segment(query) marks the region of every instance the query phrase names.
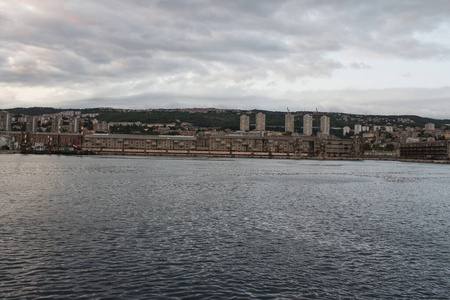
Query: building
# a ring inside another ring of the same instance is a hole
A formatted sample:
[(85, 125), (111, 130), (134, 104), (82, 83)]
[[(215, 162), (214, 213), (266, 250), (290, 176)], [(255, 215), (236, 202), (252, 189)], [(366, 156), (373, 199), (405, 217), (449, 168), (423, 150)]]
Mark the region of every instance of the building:
[(285, 154), (289, 153), (293, 154), (300, 151), (299, 148), (300, 143), (297, 143), (295, 137), (275, 137), (247, 136), (235, 136), (229, 135), (227, 136), (215, 136), (209, 138), (209, 151), (224, 151), (232, 153), (244, 153), (266, 152), (274, 155), (283, 153)]
[(290, 113), (289, 113), (285, 115), (285, 132), (289, 132), (293, 133), (295, 131), (294, 126), (294, 116)]
[(404, 143), (400, 145), (400, 159), (425, 159), (446, 160), (450, 159), (450, 141), (446, 140), (438, 140), (440, 141), (426, 142), (422, 142)]
[(362, 132), (362, 125), (358, 124), (357, 123), (354, 127), (354, 134), (356, 135)]
[(349, 126), (345, 126), (343, 129), (343, 135), (345, 136), (349, 134), (351, 129), (350, 128)]
[(313, 116), (306, 114), (303, 118), (303, 135), (310, 136), (312, 136), (313, 132)]
[(97, 122), (99, 121), (95, 120), (93, 122), (93, 128), (94, 132), (98, 132), (105, 133), (109, 132), (109, 124), (105, 121)]
[(63, 120), (62, 118), (58, 117), (53, 119), (52, 118), (51, 132), (56, 133), (60, 133), (62, 132)]
[(80, 118), (78, 117), (74, 117), (69, 120), (69, 132), (74, 133), (79, 133), (80, 129)]
[(425, 128), (423, 128), (427, 131), (434, 131), (435, 129), (435, 124), (431, 123), (427, 123), (426, 125), (425, 123)]
[(8, 112), (4, 111), (0, 111), (0, 130), (7, 131), (11, 131), (11, 116)]
[(153, 152), (158, 153), (158, 152), (179, 151), (183, 151), (184, 154), (188, 151), (196, 149), (196, 138), (192, 136), (164, 136), (142, 135), (112, 134), (94, 134), (90, 135), (85, 135), (83, 141), (83, 148), (87, 149), (91, 149), (95, 151), (112, 152), (110, 153), (119, 152), (134, 154)]
[(330, 118), (327, 116), (322, 116), (320, 119), (320, 132), (324, 135), (330, 135)]
[(245, 115), (241, 115), (240, 120), (240, 131), (249, 131), (250, 129), (250, 125), (249, 127), (250, 121), (250, 120), (249, 116)]
[(266, 125), (266, 118), (265, 114), (261, 113), (257, 113), (256, 116), (256, 131), (265, 131)]
[(321, 141), (316, 145), (322, 147), (321, 151), (322, 150), (326, 157), (350, 157), (354, 156), (354, 152), (353, 141), (349, 139), (329, 138), (327, 138)]
[(38, 124), (37, 117), (35, 116), (27, 116), (26, 119), (26, 132), (32, 133), (36, 133), (38, 130)]
[[(109, 122), (109, 125), (110, 127), (115, 126), (142, 126), (142, 123), (138, 121), (136, 122)], [(176, 124), (174, 123), (173, 123), (174, 125)]]

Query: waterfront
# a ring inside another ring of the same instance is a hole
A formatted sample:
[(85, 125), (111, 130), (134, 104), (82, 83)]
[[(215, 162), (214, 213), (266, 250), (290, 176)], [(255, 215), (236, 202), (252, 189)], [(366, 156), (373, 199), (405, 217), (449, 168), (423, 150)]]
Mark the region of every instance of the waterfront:
[(51, 298), (180, 298), (184, 297), (205, 298), (358, 298), (415, 298), (448, 299), (450, 287), (450, 207), (449, 168), (445, 165), (403, 163), (399, 162), (236, 159), (147, 157), (87, 157), (13, 155), (0, 155), (1, 198), (0, 203), (0, 298), (46, 297)]

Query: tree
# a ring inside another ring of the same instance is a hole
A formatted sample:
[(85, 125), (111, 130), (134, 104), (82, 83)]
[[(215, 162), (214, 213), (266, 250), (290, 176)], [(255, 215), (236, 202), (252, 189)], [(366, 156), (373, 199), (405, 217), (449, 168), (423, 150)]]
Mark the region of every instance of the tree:
[(394, 151), (395, 149), (395, 148), (394, 144), (390, 143), (385, 146), (385, 151)]
[(363, 144), (363, 149), (364, 151), (368, 151), (372, 150), (372, 147), (370, 143), (367, 142)]

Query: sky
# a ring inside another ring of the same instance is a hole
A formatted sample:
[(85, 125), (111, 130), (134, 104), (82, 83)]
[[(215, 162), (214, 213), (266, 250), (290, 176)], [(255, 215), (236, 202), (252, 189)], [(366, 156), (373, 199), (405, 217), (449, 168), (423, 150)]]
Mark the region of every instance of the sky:
[(106, 107), (140, 109), (155, 108), (212, 108), (255, 109), (285, 111), (313, 111), (392, 115), (409, 114), (435, 118), (450, 118), (450, 0), (422, 0), (334, 0), (269, 0), (192, 1), (150, 0), (0, 0), (0, 109), (39, 106), (62, 108)]

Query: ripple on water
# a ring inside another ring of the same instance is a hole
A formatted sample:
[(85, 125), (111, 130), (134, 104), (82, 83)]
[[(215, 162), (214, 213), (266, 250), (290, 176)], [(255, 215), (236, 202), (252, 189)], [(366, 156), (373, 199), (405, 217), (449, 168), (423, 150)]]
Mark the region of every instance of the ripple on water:
[(154, 158), (138, 159), (12, 156), (0, 156), (3, 197), (0, 201), (0, 298), (184, 298), (328, 298), (357, 299), (420, 298), (447, 299), (450, 288), (449, 190), (446, 184), (450, 171), (442, 166), (376, 162), (329, 162), (215, 159), (209, 160)]

